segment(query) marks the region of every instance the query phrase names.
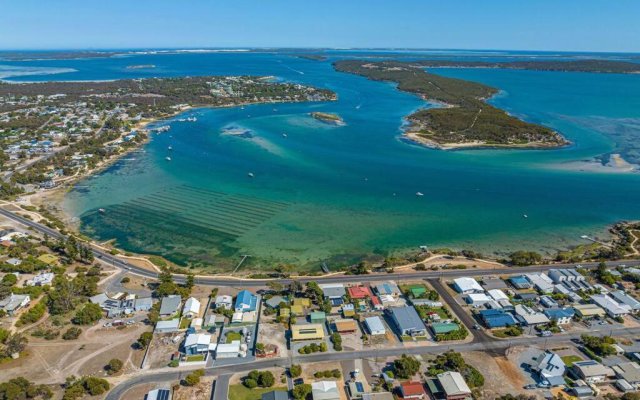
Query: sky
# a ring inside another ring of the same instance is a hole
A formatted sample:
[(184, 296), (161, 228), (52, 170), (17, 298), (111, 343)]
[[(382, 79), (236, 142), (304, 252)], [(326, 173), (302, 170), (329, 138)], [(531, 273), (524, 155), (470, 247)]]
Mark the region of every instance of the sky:
[(406, 48), (455, 49), (544, 50), (558, 51), (640, 52), (640, 0), (347, 0), (101, 0), (0, 0), (0, 49), (98, 49), (143, 48), (259, 47)]

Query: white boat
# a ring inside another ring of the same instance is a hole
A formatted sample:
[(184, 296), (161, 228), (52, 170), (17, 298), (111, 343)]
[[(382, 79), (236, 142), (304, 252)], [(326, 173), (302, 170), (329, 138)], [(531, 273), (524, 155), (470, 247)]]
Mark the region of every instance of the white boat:
[(171, 157), (168, 156), (166, 157), (165, 158), (166, 161), (171, 161)]
[(106, 213), (106, 210), (103, 208), (99, 208), (98, 212), (102, 214)]
[(420, 197), (425, 195), (421, 192), (416, 192), (416, 196), (419, 196)]
[(197, 118), (195, 117), (191, 117), (187, 118), (187, 121), (192, 122), (196, 122), (197, 120)]
[(286, 133), (282, 133), (282, 136), (286, 138), (287, 136), (287, 134)]
[(251, 172), (249, 172), (248, 175), (251, 179), (252, 178), (254, 177), (254, 174)]
[(528, 218), (528, 215), (527, 214), (523, 214), (523, 218), (526, 218), (524, 219)]
[(168, 150), (172, 150), (172, 146), (168, 146)]

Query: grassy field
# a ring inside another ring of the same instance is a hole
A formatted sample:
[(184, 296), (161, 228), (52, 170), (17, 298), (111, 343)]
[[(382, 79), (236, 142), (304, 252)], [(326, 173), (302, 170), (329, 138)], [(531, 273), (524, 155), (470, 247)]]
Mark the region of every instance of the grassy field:
[(569, 356), (565, 356), (561, 357), (562, 361), (566, 364), (567, 367), (571, 367), (572, 366), (574, 362), (582, 361), (584, 360), (580, 357), (575, 355), (567, 355)]
[(240, 333), (236, 332), (230, 332), (226, 334), (226, 343), (228, 344), (236, 340), (240, 340), (242, 339), (242, 335)]
[(282, 387), (264, 388), (259, 388), (249, 389), (241, 384), (229, 385), (229, 392), (228, 396), (229, 400), (260, 400), (263, 393), (267, 393), (274, 390), (279, 390), (286, 391), (286, 388)]

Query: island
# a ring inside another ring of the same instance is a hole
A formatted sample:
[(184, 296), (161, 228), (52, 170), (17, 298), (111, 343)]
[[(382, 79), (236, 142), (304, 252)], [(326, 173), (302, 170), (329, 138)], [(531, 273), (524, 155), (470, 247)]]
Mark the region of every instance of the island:
[(326, 61), (327, 59), (327, 57), (323, 55), (315, 54), (304, 54), (296, 56), (299, 58), (314, 61)]
[(617, 73), (624, 74), (640, 73), (640, 64), (632, 62), (610, 60), (588, 59), (582, 60), (564, 60), (550, 61), (546, 60), (526, 61), (500, 62), (468, 61), (440, 60), (425, 60), (412, 62), (413, 65), (430, 68), (477, 68), (508, 69), (563, 72)]
[(0, 83), (0, 198), (7, 199), (23, 193), (43, 191), (78, 180), (144, 143), (151, 132), (161, 133), (171, 128), (161, 123), (151, 127), (146, 126), (151, 122), (168, 118), (194, 107), (226, 107), (260, 103), (305, 102), (337, 100), (336, 94), (331, 91), (298, 84), (273, 82), (265, 77), (243, 76), (204, 76), (200, 77), (158, 78), (89, 82)]
[(313, 112), (309, 114), (315, 119), (322, 122), (329, 124), (338, 126), (342, 126), (346, 125), (343, 119), (338, 115), (333, 113), (319, 112)]
[(405, 138), (429, 147), (441, 149), (480, 148), (553, 148), (570, 144), (560, 134), (546, 127), (523, 121), (485, 102), (499, 91), (495, 88), (478, 83), (440, 76), (426, 71), (413, 63), (393, 61), (373, 62), (361, 60), (345, 60), (334, 63), (334, 68), (338, 71), (360, 75), (372, 80), (395, 82), (400, 90), (416, 94), (438, 107), (416, 111), (407, 117), (409, 123), (404, 132)]
[(139, 65), (132, 65), (125, 67), (128, 69), (149, 69), (156, 68), (156, 65), (152, 64), (143, 64)]

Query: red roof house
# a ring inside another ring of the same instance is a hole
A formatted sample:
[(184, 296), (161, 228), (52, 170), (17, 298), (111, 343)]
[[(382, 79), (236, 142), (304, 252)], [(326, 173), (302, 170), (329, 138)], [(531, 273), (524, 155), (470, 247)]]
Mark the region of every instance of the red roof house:
[(422, 383), (420, 382), (410, 381), (412, 382), (407, 382), (401, 383), (400, 387), (400, 391), (403, 399), (427, 399), (427, 394)]
[(367, 286), (353, 286), (348, 288), (348, 292), (349, 296), (353, 299), (363, 299), (372, 297), (371, 289)]

